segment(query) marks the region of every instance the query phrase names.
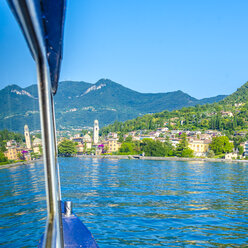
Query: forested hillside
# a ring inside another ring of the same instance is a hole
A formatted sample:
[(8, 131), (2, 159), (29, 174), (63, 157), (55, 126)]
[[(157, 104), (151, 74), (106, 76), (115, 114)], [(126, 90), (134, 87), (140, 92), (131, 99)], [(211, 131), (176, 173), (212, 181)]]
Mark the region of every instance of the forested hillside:
[(239, 131), (248, 129), (248, 82), (247, 82), (235, 92), (218, 103), (207, 104), (203, 105), (197, 105), (193, 107), (183, 107), (181, 110), (165, 111), (158, 113), (145, 115), (132, 120), (129, 120), (123, 123), (117, 122), (102, 129), (102, 133), (115, 132), (126, 132), (136, 130), (154, 130), (160, 127), (166, 126), (170, 129), (200, 130), (212, 129), (222, 131), (224, 130), (231, 133), (235, 131)]
[[(88, 127), (92, 126), (95, 119), (98, 119), (101, 127), (112, 123), (116, 120), (123, 121), (150, 113), (154, 113), (166, 110), (180, 109), (184, 106), (193, 106), (197, 104), (201, 104), (210, 103), (222, 100), (225, 96), (219, 96), (201, 99), (197, 99), (179, 90), (178, 91), (163, 93), (141, 93), (127, 88), (119, 84), (107, 79), (102, 79), (94, 84), (83, 82), (76, 82), (68, 81), (59, 83), (58, 91), (54, 98), (56, 114), (57, 129), (68, 129)], [(33, 85), (23, 89), (16, 85), (12, 85), (0, 90), (0, 100), (1, 104), (0, 113), (0, 129), (8, 128), (9, 130), (23, 132), (23, 125), (28, 124), (30, 130), (35, 130), (40, 129), (38, 99), (37, 86)]]

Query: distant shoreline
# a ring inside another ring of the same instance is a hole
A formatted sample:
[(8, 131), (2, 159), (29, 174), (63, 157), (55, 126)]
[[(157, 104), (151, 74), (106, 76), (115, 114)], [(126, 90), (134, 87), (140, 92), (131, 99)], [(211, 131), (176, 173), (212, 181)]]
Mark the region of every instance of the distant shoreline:
[(130, 155), (78, 155), (75, 157), (92, 158), (111, 159), (127, 159), (146, 160), (165, 161), (192, 161), (211, 162), (217, 162), (236, 163), (248, 163), (248, 160), (236, 160), (226, 159), (208, 158), (190, 158), (172, 157), (152, 157), (148, 156)]
[[(76, 155), (76, 157), (87, 158), (109, 159), (118, 159), (145, 160), (164, 161), (186, 161), (211, 162), (216, 162), (235, 163), (243, 163), (248, 164), (248, 160), (237, 160), (209, 158), (190, 158), (170, 157), (152, 157), (148, 156), (130, 155)], [(42, 161), (44, 159), (37, 159), (39, 160), (35, 160), (20, 162), (9, 164), (4, 165), (0, 165), (0, 169), (5, 169), (27, 164), (30, 164)]]

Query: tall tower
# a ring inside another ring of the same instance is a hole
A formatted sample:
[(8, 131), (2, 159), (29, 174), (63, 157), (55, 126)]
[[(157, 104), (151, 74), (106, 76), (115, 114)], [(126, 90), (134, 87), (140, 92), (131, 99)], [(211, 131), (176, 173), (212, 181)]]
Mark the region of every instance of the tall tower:
[(96, 144), (99, 142), (99, 124), (98, 120), (95, 120), (94, 123), (93, 138), (93, 143)]
[(31, 142), (29, 130), (28, 125), (25, 125), (24, 127), (24, 131), (25, 141), (27, 149), (31, 149)]

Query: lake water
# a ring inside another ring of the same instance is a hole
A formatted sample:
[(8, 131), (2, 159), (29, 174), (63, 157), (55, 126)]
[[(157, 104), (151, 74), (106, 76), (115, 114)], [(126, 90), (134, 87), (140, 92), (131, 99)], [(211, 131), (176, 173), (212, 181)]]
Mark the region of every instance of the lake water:
[[(62, 195), (64, 200), (72, 200), (74, 204), (74, 210), (80, 218), (93, 234), (100, 247), (151, 247), (155, 246), (166, 247), (248, 247), (248, 164), (163, 161), (122, 160), (70, 158), (62, 158), (60, 162), (61, 170)], [(39, 239), (44, 229), (46, 217), (46, 208), (43, 169), (42, 163), (38, 163), (0, 170), (0, 247), (36, 247)]]

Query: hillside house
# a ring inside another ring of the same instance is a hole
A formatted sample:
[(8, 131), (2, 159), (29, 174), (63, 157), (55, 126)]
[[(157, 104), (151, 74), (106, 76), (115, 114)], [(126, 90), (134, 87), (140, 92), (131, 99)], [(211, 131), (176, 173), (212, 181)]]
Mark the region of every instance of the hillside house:
[(222, 118), (223, 117), (233, 117), (234, 116), (232, 112), (228, 111), (221, 111)]
[(194, 151), (194, 155), (197, 156), (206, 156), (208, 151), (209, 151), (209, 145), (211, 142), (212, 141), (208, 140), (192, 139), (190, 139), (188, 145), (188, 147)]

